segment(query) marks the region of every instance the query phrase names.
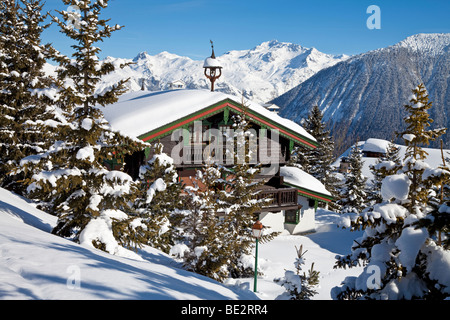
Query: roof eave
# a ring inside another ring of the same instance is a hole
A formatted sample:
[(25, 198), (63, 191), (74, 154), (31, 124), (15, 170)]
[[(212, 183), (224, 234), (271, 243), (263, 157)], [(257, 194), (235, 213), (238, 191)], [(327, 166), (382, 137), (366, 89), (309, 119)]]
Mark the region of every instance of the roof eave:
[(301, 144), (311, 149), (316, 149), (319, 145), (316, 141), (312, 140), (305, 136), (286, 127), (279, 123), (268, 118), (249, 108), (245, 109), (238, 103), (230, 98), (226, 98), (210, 106), (204, 108), (196, 112), (151, 131), (138, 136), (138, 138), (146, 142), (151, 142), (169, 134), (176, 130), (196, 121), (205, 119), (224, 110), (224, 109), (229, 108), (240, 113), (245, 113), (250, 120), (268, 128), (277, 130), (281, 135), (298, 144)]
[(330, 202), (334, 199), (332, 196), (317, 192), (318, 191), (313, 191), (306, 188), (284, 182), (285, 185), (291, 187), (296, 188), (299, 194), (308, 198), (309, 198), (323, 202), (329, 203)]

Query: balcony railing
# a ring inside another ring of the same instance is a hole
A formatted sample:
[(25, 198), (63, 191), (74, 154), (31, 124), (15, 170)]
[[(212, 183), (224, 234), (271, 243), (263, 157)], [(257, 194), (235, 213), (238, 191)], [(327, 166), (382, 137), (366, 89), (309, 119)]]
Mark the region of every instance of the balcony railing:
[[(195, 147), (187, 147), (183, 148), (183, 163), (178, 165), (180, 167), (192, 166), (192, 164), (203, 164), (205, 159), (205, 154), (204, 156), (205, 149), (205, 145), (197, 146)], [(234, 160), (234, 157), (228, 153), (225, 146), (219, 157), (223, 164), (233, 164)], [(254, 162), (260, 162), (267, 163), (271, 159), (266, 155), (261, 157), (261, 151), (255, 150), (256, 157), (251, 159), (251, 163)], [(279, 164), (284, 164), (286, 161), (286, 156), (281, 150), (278, 150), (279, 154), (277, 160)], [(207, 150), (206, 154), (209, 155), (216, 156), (213, 151)], [(273, 150), (268, 153), (272, 154)]]
[(268, 200), (263, 207), (262, 211), (278, 211), (288, 209), (293, 209), (298, 207), (298, 191), (294, 188), (283, 188), (279, 189), (271, 188), (265, 188), (267, 189), (262, 189), (258, 196), (259, 199), (266, 199)]

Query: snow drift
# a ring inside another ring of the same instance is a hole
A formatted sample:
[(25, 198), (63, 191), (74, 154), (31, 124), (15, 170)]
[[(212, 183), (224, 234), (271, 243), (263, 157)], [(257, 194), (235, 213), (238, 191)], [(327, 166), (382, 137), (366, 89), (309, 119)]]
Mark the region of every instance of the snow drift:
[(83, 246), (50, 234), (57, 219), (37, 209), (26, 200), (0, 188), (0, 299), (29, 299), (36, 300), (45, 299), (56, 300), (67, 299), (71, 300), (114, 299), (188, 300), (207, 299), (225, 300), (234, 299), (258, 299), (252, 292), (229, 288), (208, 278), (194, 274), (178, 268), (178, 264), (162, 252), (148, 247), (139, 252), (144, 261), (139, 261), (107, 254), (87, 246)]

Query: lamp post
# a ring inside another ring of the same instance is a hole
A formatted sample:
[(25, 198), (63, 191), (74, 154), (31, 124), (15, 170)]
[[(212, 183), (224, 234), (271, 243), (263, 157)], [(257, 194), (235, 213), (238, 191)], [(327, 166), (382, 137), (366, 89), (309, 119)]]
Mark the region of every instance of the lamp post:
[(255, 261), (254, 283), (254, 292), (257, 292), (257, 270), (258, 250), (258, 246), (259, 238), (261, 237), (262, 233), (263, 226), (261, 222), (259, 221), (258, 221), (253, 225), (252, 230), (253, 237), (257, 238), (256, 239)]
[(203, 69), (204, 67), (204, 73), (206, 77), (210, 80), (211, 84), (211, 90), (213, 93), (214, 89), (214, 84), (217, 79), (222, 75), (222, 67), (215, 57), (213, 41), (209, 41), (211, 42), (212, 52), (211, 57), (209, 57), (205, 59)]

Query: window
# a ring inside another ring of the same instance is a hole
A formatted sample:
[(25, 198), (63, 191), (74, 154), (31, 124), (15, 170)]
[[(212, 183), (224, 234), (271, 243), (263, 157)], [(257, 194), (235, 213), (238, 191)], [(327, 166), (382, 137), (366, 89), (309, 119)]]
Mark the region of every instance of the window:
[(219, 129), (222, 135), (225, 136), (229, 134), (228, 130), (231, 130), (231, 126), (227, 125), (220, 124), (219, 127)]
[(203, 144), (203, 136), (205, 132), (209, 129), (209, 126), (207, 125), (203, 125), (201, 126), (201, 130), (199, 130), (200, 126), (196, 126), (193, 125), (189, 126), (190, 142), (193, 144)]
[(285, 212), (285, 223), (290, 224), (298, 224), (299, 222), (299, 210), (288, 210), (286, 211)]

